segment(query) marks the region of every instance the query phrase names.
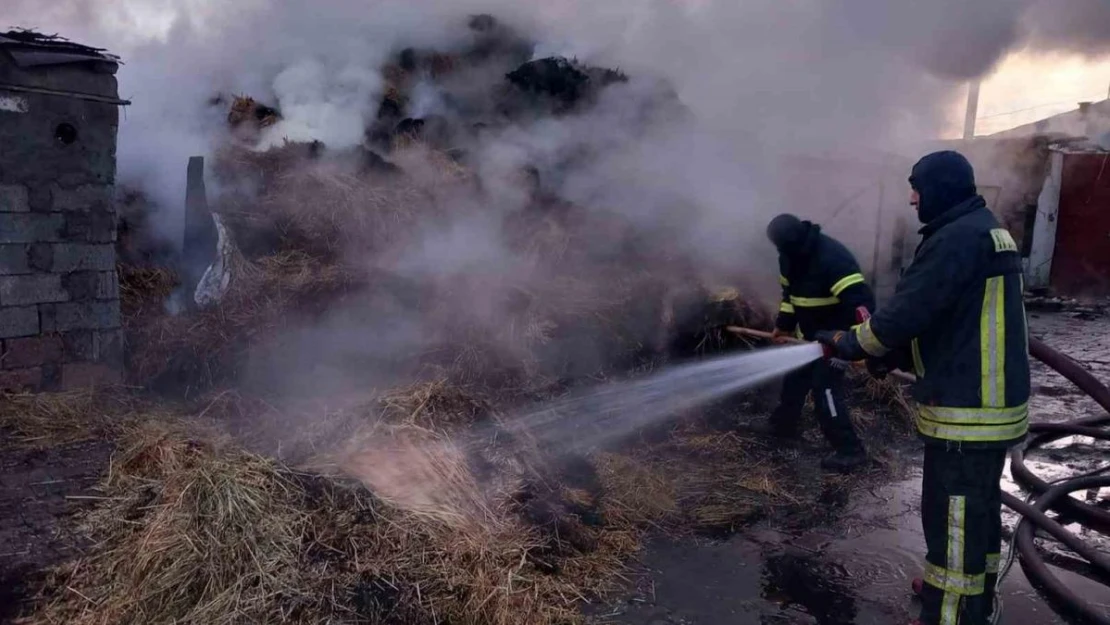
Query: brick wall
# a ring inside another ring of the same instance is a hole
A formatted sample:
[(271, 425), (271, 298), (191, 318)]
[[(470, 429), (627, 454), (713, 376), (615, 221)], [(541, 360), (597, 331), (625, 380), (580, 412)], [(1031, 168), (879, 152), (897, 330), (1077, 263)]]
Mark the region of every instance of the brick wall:
[[(116, 105), (61, 96), (8, 91), (0, 87), (0, 97), (19, 98), (24, 105), (0, 110), (0, 238), (0, 389), (53, 390), (119, 382), (122, 372), (122, 344), (115, 246), (116, 218), (113, 200), (118, 112)], [(36, 70), (32, 83), (63, 90), (79, 77), (83, 92), (115, 97), (116, 81), (110, 73), (80, 72), (73, 68)], [(76, 129), (76, 139), (67, 143), (58, 138), (61, 123)], [(0, 53), (0, 67), (6, 62)]]

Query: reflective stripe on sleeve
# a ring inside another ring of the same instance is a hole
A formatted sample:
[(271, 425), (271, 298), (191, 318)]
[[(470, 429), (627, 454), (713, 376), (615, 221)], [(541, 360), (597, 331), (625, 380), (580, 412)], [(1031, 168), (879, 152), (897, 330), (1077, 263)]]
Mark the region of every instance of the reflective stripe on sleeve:
[(915, 368), (915, 374), (919, 377), (924, 377), (925, 373), (925, 369), (921, 355), (919, 343), (918, 339), (914, 339), (911, 344), (911, 348), (914, 368)]
[(852, 286), (866, 282), (864, 276), (860, 273), (853, 273), (841, 279), (834, 284), (830, 290), (833, 296), (837, 297), (846, 289)]
[(871, 328), (870, 318), (855, 328), (856, 337), (862, 348), (870, 355), (876, 357), (881, 357), (886, 355), (890, 350), (878, 340)]
[(780, 312), (785, 313), (791, 314), (795, 313), (795, 309), (793, 305), (787, 302), (782, 302), (780, 305)]

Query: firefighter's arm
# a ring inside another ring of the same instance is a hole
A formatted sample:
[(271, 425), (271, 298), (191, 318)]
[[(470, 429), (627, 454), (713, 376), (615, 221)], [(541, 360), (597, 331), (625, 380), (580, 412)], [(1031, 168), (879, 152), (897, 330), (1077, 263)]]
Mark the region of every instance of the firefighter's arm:
[(785, 262), (781, 257), (779, 262), (780, 270), (779, 280), (781, 285), (782, 297), (775, 325), (776, 334), (793, 334), (797, 324), (795, 316), (795, 311), (790, 298), (790, 285), (786, 276), (787, 274)]
[(855, 262), (842, 261), (829, 268), (828, 279), (830, 294), (839, 299), (841, 303), (848, 306), (852, 310), (856, 310), (862, 307), (873, 313), (875, 309), (875, 300), (874, 295), (864, 276)]
[(850, 338), (866, 356), (885, 357), (895, 350), (902, 350), (931, 326), (950, 314), (954, 302), (972, 280), (976, 271), (978, 248), (975, 242), (956, 234), (932, 239), (924, 244), (917, 257), (900, 281), (890, 302), (875, 312), (869, 320), (855, 329)]

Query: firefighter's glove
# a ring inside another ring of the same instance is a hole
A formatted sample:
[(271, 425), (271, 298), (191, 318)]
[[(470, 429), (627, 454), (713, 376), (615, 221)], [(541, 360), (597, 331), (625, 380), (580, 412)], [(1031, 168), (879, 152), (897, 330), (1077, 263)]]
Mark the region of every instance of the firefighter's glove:
[(820, 331), (815, 336), (818, 342), (825, 346), (825, 358), (838, 358), (851, 362), (864, 360), (867, 356), (852, 332), (840, 331)]

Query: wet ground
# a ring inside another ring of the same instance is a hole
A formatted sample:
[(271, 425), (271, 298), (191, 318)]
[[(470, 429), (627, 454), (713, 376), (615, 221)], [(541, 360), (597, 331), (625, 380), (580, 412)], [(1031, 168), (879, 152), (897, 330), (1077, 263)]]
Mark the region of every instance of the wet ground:
[(77, 512), (97, 495), (91, 489), (100, 478), (112, 451), (110, 446), (102, 443), (82, 443), (42, 449), (26, 449), (8, 448), (4, 445), (4, 432), (0, 432), (0, 554), (0, 624), (12, 618), (19, 607), (19, 599), (26, 593), (34, 572), (66, 560), (80, 547), (81, 541), (69, 528), (66, 519)]
[[(592, 622), (618, 625), (839, 624), (908, 623), (916, 613), (908, 588), (911, 577), (919, 575), (924, 543), (918, 518), (920, 447), (902, 443), (878, 450), (872, 433), (872, 450), (898, 460), (886, 465), (910, 468), (877, 470), (877, 478), (850, 483), (830, 479), (822, 483), (819, 507), (786, 524), (772, 519), (725, 539), (654, 539), (629, 574), (630, 582), (623, 595), (589, 609)], [(108, 447), (75, 445), (47, 451), (9, 451), (0, 455), (0, 560), (0, 623), (10, 617), (24, 572), (62, 561), (78, 544), (64, 533), (64, 518), (79, 508), (112, 452)], [(1032, 313), (1032, 333), (1090, 368), (1100, 378), (1110, 383), (1110, 317), (1080, 318), (1065, 313)], [(1035, 421), (1067, 421), (1101, 414), (1099, 407), (1046, 367), (1035, 362), (1032, 407)], [(1061, 440), (1029, 458), (1029, 465), (1047, 480), (1089, 470), (1110, 460), (1110, 447), (1081, 437)], [(1038, 625), (1062, 622), (1029, 586), (1017, 565), (1004, 583), (1004, 623)], [(1092, 601), (1110, 607), (1110, 589), (1060, 569), (1057, 573)], [(789, 455), (791, 462), (816, 463), (820, 449)], [(1056, 564), (1068, 565), (1067, 553), (1044, 541)], [(800, 479), (824, 480), (815, 473), (799, 471)], [(1101, 547), (1110, 554), (1110, 541), (1102, 538)]]
[[(806, 624), (832, 625), (910, 623), (918, 610), (909, 590), (910, 580), (920, 574), (924, 545), (919, 516), (920, 476), (916, 469), (902, 479), (874, 488), (859, 488), (847, 495), (847, 502), (829, 502), (824, 523), (814, 530), (783, 532), (768, 523), (724, 540), (656, 539), (647, 546), (625, 597), (590, 608), (591, 622), (636, 625)], [(1032, 333), (1090, 368), (1101, 379), (1110, 383), (1110, 318), (1062, 313), (1031, 313)], [(1101, 415), (1101, 408), (1041, 363), (1034, 363), (1032, 417), (1039, 422), (1060, 422)], [(1031, 455), (1027, 464), (1047, 481), (1086, 471), (1110, 461), (1110, 446), (1080, 437), (1061, 440)], [(1016, 563), (1003, 585), (1003, 624), (1045, 625), (1063, 622), (1032, 588)], [(1104, 606), (1110, 615), (1110, 588), (1058, 567), (1056, 574), (1093, 603)], [(1068, 566), (1072, 559), (1050, 541), (1039, 541), (1048, 550), (1050, 563)], [(1109, 554), (1110, 539), (1073, 527)], [(908, 466), (920, 466), (920, 449), (915, 446), (898, 451), (909, 457)], [(1005, 488), (1018, 494), (1007, 469)], [(1017, 518), (1007, 513), (1004, 518), (1011, 529)]]

